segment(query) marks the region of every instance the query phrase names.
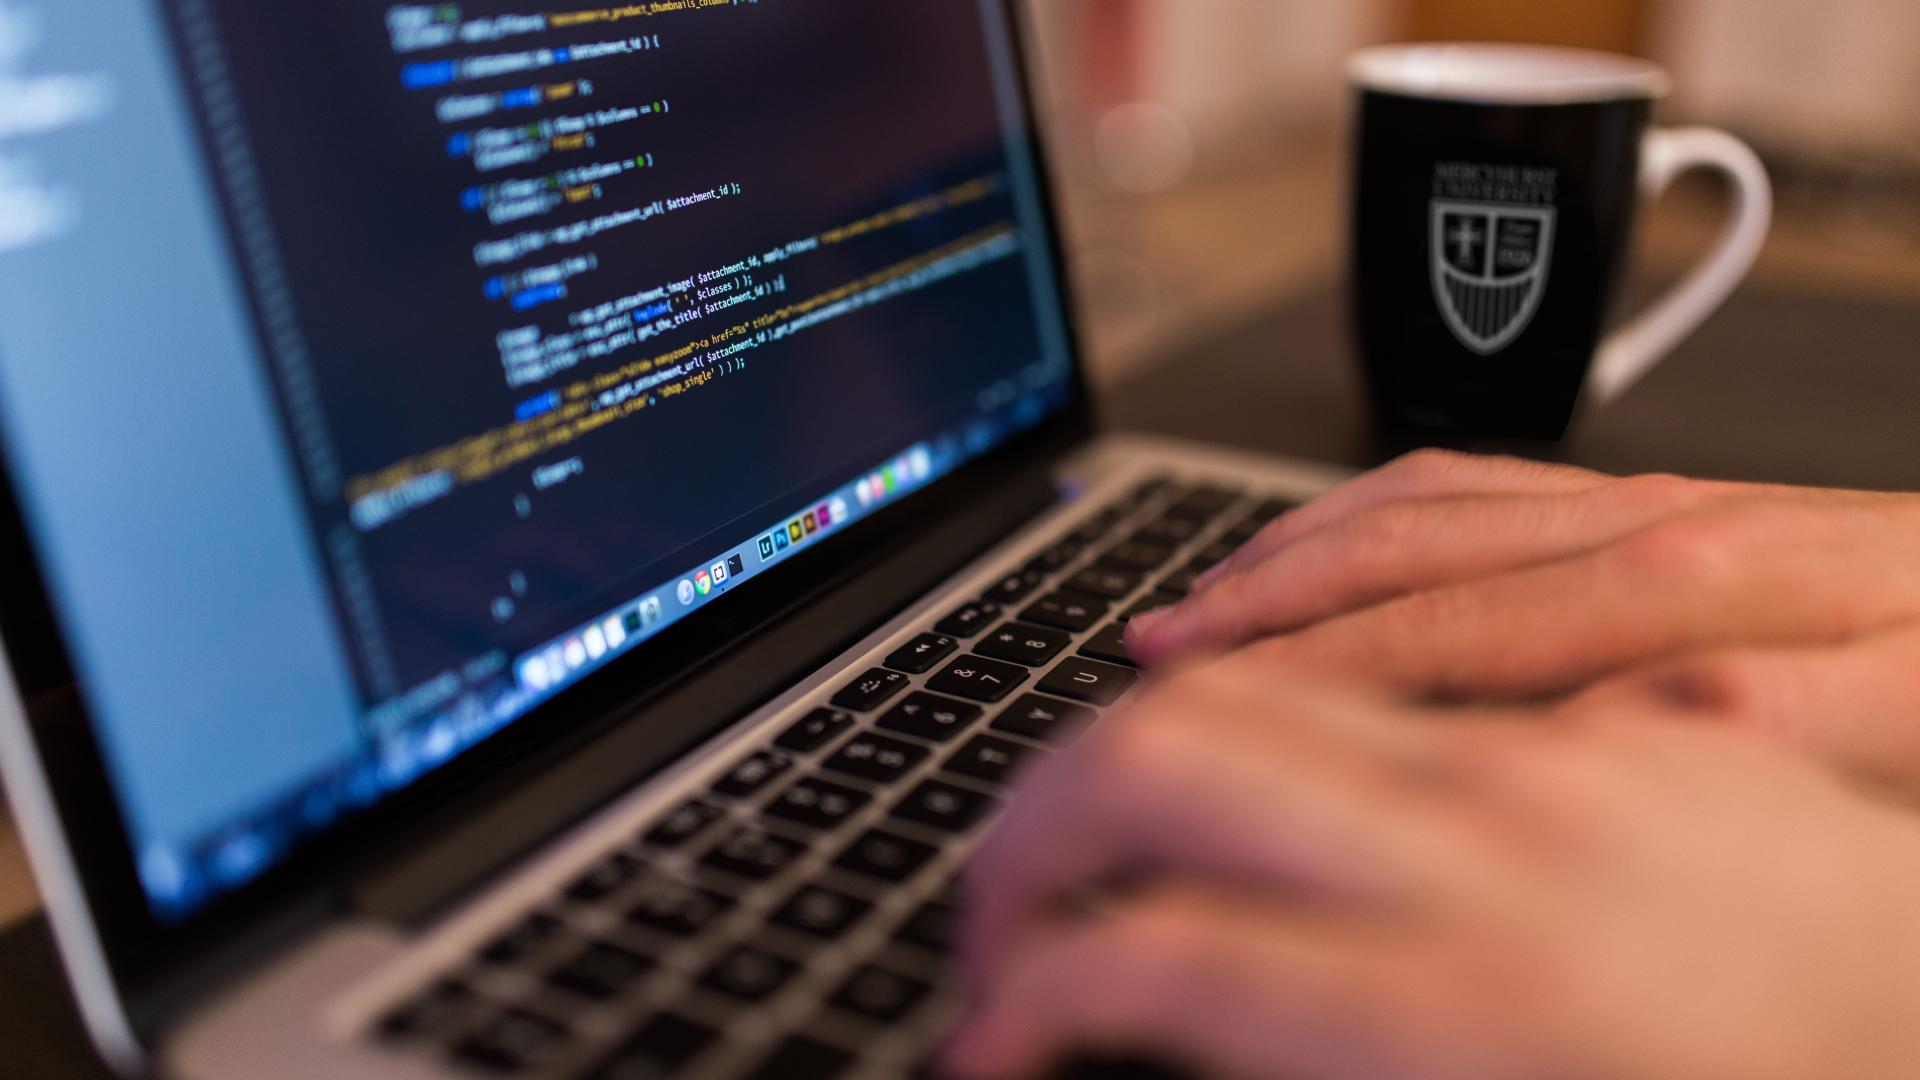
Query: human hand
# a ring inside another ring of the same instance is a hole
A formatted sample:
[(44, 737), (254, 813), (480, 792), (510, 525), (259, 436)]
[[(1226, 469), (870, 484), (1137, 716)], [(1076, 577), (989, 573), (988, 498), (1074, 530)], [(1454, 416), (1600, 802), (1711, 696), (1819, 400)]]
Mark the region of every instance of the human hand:
[[(1700, 680), (1725, 684), (1729, 670), (1743, 675), (1745, 708), (1775, 714), (1794, 708), (1811, 723), (1833, 696), (1832, 668), (1869, 672), (1896, 697), (1920, 693), (1920, 636), (1892, 631), (1920, 625), (1920, 497), (1696, 481), (1662, 475), (1619, 479), (1567, 467), (1426, 451), (1375, 471), (1276, 521), (1176, 607), (1134, 619), (1128, 643), (1136, 658), (1164, 666), (1260, 640), (1271, 657), (1315, 670), (1360, 675), (1413, 692), (1460, 699), (1506, 699), (1570, 691), (1651, 662), (1703, 669)], [(1807, 651), (1790, 670), (1772, 669), (1779, 645), (1828, 646), (1843, 652), (1867, 637), (1875, 643), (1841, 658)], [(1890, 741), (1920, 750), (1920, 732), (1879, 732), (1851, 758), (1876, 757)], [(1904, 756), (1919, 787), (1919, 753)]]
[(1036, 771), (971, 867), (965, 952), (978, 1009), (953, 1038), (946, 1065), (966, 1080), (1035, 1076), (1067, 1050), (1156, 1054), (1226, 1077), (1482, 1080), (1869, 1078), (1920, 1076), (1920, 919), (1920, 822), (1848, 790), (1814, 765), (1736, 731), (1632, 711), (1595, 698), (1553, 724), (1522, 711), (1421, 708), (1284, 677), (1255, 653), (1243, 653), (1173, 676)]

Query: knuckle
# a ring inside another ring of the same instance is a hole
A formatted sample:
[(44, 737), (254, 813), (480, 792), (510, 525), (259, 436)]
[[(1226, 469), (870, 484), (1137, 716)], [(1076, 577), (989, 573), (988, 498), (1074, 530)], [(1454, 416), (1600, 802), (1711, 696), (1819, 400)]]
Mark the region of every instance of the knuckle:
[(1335, 553), (1317, 584), (1320, 588), (1333, 587), (1356, 580), (1364, 581), (1388, 575), (1406, 562), (1410, 553), (1417, 552), (1432, 535), (1437, 516), (1430, 502), (1414, 501), (1382, 505), (1359, 512), (1342, 524), (1329, 537), (1329, 550)]
[(1381, 472), (1403, 479), (1415, 481), (1437, 479), (1467, 468), (1480, 459), (1459, 452), (1434, 448), (1422, 448), (1403, 455), (1382, 468)]
[(1651, 677), (1649, 689), (1659, 699), (1677, 708), (1723, 715), (1742, 715), (1756, 712), (1765, 696), (1766, 668), (1752, 658), (1730, 655), (1720, 655), (1696, 660)]
[(1418, 503), (1398, 503), (1370, 508), (1352, 517), (1344, 528), (1346, 541), (1353, 545), (1356, 554), (1397, 550), (1422, 536), (1431, 516), (1427, 507)]
[(1696, 517), (1667, 522), (1634, 533), (1609, 549), (1610, 559), (1632, 579), (1647, 578), (1691, 581), (1719, 577), (1727, 570), (1734, 550), (1741, 542), (1739, 530), (1720, 518)]

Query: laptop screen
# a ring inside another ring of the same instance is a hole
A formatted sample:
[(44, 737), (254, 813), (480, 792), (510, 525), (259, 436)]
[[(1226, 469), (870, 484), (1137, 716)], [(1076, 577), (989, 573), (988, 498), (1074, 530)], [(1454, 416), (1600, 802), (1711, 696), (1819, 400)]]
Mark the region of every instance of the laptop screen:
[(999, 0), (664, 0), (604, 7), (540, 0), (263, 4), (253, 0), (0, 0), (0, 428), (14, 485), (124, 813), (151, 909), (175, 921), (275, 865), (303, 841), (419, 779), (762, 573), (804, 573), (809, 551), (1067, 405), (1074, 383), (1012, 43)]

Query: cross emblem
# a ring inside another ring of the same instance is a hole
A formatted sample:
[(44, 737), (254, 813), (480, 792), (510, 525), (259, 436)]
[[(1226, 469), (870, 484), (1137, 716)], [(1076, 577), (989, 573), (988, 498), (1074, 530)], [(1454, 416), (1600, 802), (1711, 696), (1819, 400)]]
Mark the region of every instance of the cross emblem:
[(1474, 250), (1482, 240), (1482, 235), (1471, 219), (1462, 219), (1457, 227), (1448, 234), (1448, 240), (1456, 248), (1458, 260), (1462, 263), (1466, 263)]

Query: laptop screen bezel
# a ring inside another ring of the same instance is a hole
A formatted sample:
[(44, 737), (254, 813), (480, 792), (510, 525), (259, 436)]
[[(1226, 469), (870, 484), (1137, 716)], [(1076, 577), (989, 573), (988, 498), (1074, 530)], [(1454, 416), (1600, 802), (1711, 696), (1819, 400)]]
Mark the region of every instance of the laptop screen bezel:
[[(170, 925), (155, 918), (136, 874), (133, 848), (86, 702), (13, 484), (11, 468), (0, 448), (0, 553), (10, 569), (0, 577), (0, 635), (28, 717), (29, 736), (46, 779), (99, 944), (128, 1015), (144, 1038), (183, 1003), (151, 1001), (150, 993), (163, 985), (178, 994), (179, 973), (242, 941), (293, 936), (333, 913), (354, 878), (393, 850), (377, 842), (425, 811), (479, 790), (526, 761), (529, 753), (617, 722), (646, 687), (656, 692), (737, 644), (757, 627), (791, 615), (826, 580), (835, 580), (924, 533), (958, 507), (1003, 487), (1011, 476), (1043, 473), (1090, 438), (1097, 427), (1073, 307), (1054, 185), (1032, 82), (1031, 29), (1017, 0), (998, 0), (1008, 31), (1031, 158), (1041, 181), (1038, 195), (1071, 366), (1064, 406), (1040, 424), (881, 513), (861, 521), (814, 553), (744, 586), (725, 603), (704, 608), (641, 649), (544, 704), (464, 755), (299, 849), (260, 877)], [(875, 624), (911, 597), (874, 596)], [(742, 700), (739, 711), (714, 720), (709, 736), (758, 703)], [(174, 0), (155, 0), (170, 16)], [(175, 71), (184, 93), (192, 94), (182, 73)], [(614, 697), (626, 700), (625, 710), (610, 707)]]

